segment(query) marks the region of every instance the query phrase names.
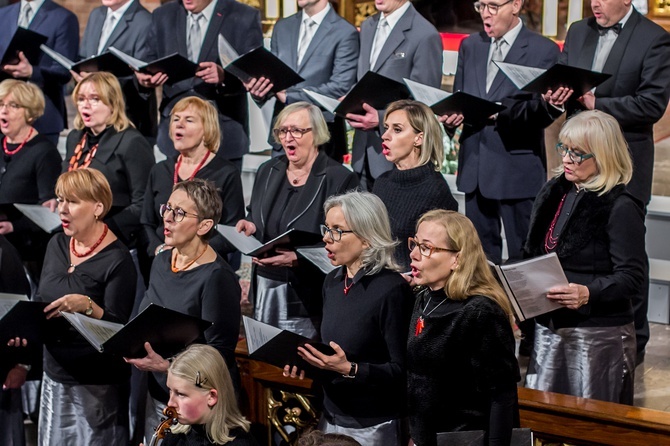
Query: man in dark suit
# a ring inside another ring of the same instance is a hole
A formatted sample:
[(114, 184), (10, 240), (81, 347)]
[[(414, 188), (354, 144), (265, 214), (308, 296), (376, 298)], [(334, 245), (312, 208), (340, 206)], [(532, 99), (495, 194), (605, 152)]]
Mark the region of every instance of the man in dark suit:
[[(632, 180), (627, 186), (630, 193), (640, 200), (641, 204), (646, 207), (651, 197), (654, 157), (653, 125), (663, 116), (670, 98), (670, 35), (662, 28), (640, 14), (631, 5), (631, 0), (592, 0), (591, 5), (594, 16), (575, 23), (569, 28), (560, 62), (569, 65), (604, 72), (613, 76), (595, 89), (568, 104), (568, 114), (583, 110), (598, 109), (615, 117), (621, 126), (630, 149), (634, 164)], [(649, 332), (647, 318), (648, 296), (648, 280), (633, 300), (637, 339), (638, 363), (642, 361)]]
[[(375, 6), (379, 12), (362, 23), (360, 34), (360, 52), (357, 77), (359, 81), (369, 70), (399, 82), (405, 78), (437, 88), (441, 86), (442, 72), (442, 45), (440, 36), (435, 27), (420, 15), (408, 0), (376, 0)], [(348, 114), (347, 119), (352, 127), (356, 129), (353, 142), (352, 167), (359, 176), (363, 188), (371, 191), (375, 179), (394, 165), (386, 160), (382, 152), (383, 110), (377, 110), (364, 103), (365, 115)]]
[[(18, 26), (22, 26), (47, 37), (46, 45), (71, 60), (76, 60), (79, 42), (79, 27), (77, 18), (73, 13), (50, 0), (21, 0), (21, 2), (0, 9), (0, 55), (4, 53)], [(25, 56), (21, 53), (17, 64), (0, 67), (5, 73), (14, 78), (28, 80), (38, 85), (45, 95), (46, 105), (44, 115), (36, 121), (34, 127), (53, 142), (57, 144), (59, 134), (67, 125), (67, 119), (63, 87), (71, 78), (69, 71), (49, 57), (41, 57), (38, 65), (32, 66)]]
[[(93, 10), (89, 17), (79, 51), (81, 58), (87, 58), (104, 53), (112, 46), (129, 55), (138, 59), (146, 61), (149, 51), (148, 37), (151, 25), (151, 13), (144, 8), (137, 0), (102, 0), (103, 5)], [(126, 103), (126, 113), (139, 131), (146, 137), (151, 140), (155, 139), (157, 123), (156, 96), (153, 91), (147, 95), (139, 94), (134, 76), (119, 78)], [(81, 77), (77, 73), (72, 74), (78, 82)]]
[[(523, 243), (527, 234), (532, 204), (535, 196), (546, 180), (544, 128), (563, 112), (562, 105), (571, 92), (561, 89), (541, 96), (522, 92), (493, 64), (493, 60), (546, 69), (555, 64), (559, 55), (559, 47), (550, 40), (525, 28), (518, 16), (523, 0), (489, 0), (475, 3), (483, 21), (484, 31), (470, 36), (461, 43), (454, 87), (454, 91), (460, 90), (491, 101), (501, 103), (507, 108), (480, 126), (464, 126), (460, 139), (458, 189), (465, 193), (466, 213), (476, 227), (487, 255), (492, 262), (500, 263), (502, 259), (501, 221), (504, 226), (510, 261), (521, 258)], [(462, 122), (462, 115), (453, 115), (440, 118), (452, 129)]]
[[(356, 72), (359, 53), (359, 37), (356, 28), (338, 15), (327, 0), (298, 0), (298, 6), (303, 10), (277, 22), (273, 31), (270, 51), (305, 79), (303, 82), (278, 93), (273, 118), (288, 104), (300, 101), (315, 102), (301, 89), (308, 87), (312, 91), (334, 98), (338, 98), (346, 94), (356, 81)], [(330, 113), (324, 112), (331, 135), (331, 140), (324, 149), (328, 155), (341, 162), (346, 150), (346, 142), (344, 132), (344, 122)], [(260, 78), (249, 83), (247, 87), (253, 96), (261, 101), (267, 98), (272, 85), (266, 78)], [(274, 143), (274, 154), (284, 154), (281, 145)]]
[(177, 154), (168, 135), (170, 111), (176, 102), (187, 96), (196, 96), (212, 101), (218, 110), (222, 134), (221, 148), (217, 154), (231, 161), (241, 169), (242, 157), (249, 149), (248, 124), (248, 107), (246, 90), (240, 81), (233, 76), (225, 76), (218, 54), (218, 35), (222, 34), (240, 55), (262, 45), (262, 35), (260, 23), (260, 15), (257, 10), (233, 0), (186, 0), (184, 1), (167, 3), (154, 11), (150, 36), (150, 61), (167, 56), (176, 52), (199, 63), (200, 70), (196, 73), (196, 77), (169, 85), (165, 74), (159, 73), (153, 76), (138, 74), (140, 85), (144, 87), (154, 87), (164, 84), (161, 106), (161, 121), (159, 126), (157, 143), (161, 151), (167, 155)]

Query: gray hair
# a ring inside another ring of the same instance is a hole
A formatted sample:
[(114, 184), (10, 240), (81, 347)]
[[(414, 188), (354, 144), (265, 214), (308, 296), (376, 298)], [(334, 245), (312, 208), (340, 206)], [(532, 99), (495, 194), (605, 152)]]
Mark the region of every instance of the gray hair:
[(327, 215), (329, 210), (339, 206), (350, 229), (356, 235), (367, 242), (369, 246), (361, 255), (361, 268), (367, 270), (366, 275), (376, 274), (384, 268), (400, 272), (400, 268), (394, 259), (394, 250), (398, 242), (392, 236), (387, 209), (381, 199), (372, 193), (352, 191), (344, 194), (329, 197), (324, 204), (324, 211)]
[(322, 112), (319, 108), (313, 104), (304, 101), (300, 101), (289, 105), (282, 109), (276, 118), (273, 130), (273, 137), (276, 143), (282, 143), (274, 134), (274, 130), (278, 129), (282, 127), (287, 117), (292, 114), (302, 110), (307, 110), (312, 130), (314, 145), (318, 147), (328, 142), (331, 136)]

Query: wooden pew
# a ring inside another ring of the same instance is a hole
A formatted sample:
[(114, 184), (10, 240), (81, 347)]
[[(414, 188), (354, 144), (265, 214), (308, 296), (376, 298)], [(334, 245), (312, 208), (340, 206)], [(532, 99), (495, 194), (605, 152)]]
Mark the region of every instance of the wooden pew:
[(535, 436), (544, 440), (552, 439), (578, 445), (649, 446), (670, 445), (670, 413), (649, 409), (618, 404), (523, 388), (518, 389), (521, 422), (521, 426), (530, 428), (535, 432)]

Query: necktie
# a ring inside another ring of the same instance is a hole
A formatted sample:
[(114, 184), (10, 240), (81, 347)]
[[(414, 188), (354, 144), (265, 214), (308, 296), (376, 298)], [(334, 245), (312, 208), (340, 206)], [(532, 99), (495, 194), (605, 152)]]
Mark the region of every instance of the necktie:
[(503, 57), (502, 52), (502, 47), (505, 42), (504, 39), (501, 38), (494, 41), (494, 49), (490, 60), (487, 68), (486, 87), (487, 94), (499, 69), (497, 65), (493, 61), (502, 61)]
[(29, 27), (30, 21), (32, 17), (32, 8), (30, 4), (31, 3), (26, 2), (21, 12), (19, 17), (18, 26), (26, 29)]
[(377, 61), (379, 55), (389, 34), (390, 30), (388, 23), (386, 18), (381, 18), (376, 32), (370, 57), (370, 68), (374, 67)]
[(612, 30), (614, 32), (618, 35), (620, 32), (622, 28), (622, 24), (621, 23), (617, 23), (613, 25), (608, 27), (604, 27), (600, 25), (597, 25), (598, 31), (601, 36), (605, 35), (608, 31)]
[(108, 13), (102, 29), (101, 36), (99, 41), (98, 50), (98, 54), (101, 54), (114, 29), (115, 25), (116, 19), (115, 15)]
[(308, 17), (303, 20), (303, 24), (302, 31), (298, 47), (298, 56), (297, 61), (298, 65), (300, 65), (308, 47), (311, 41), (316, 29), (316, 22), (312, 19)]
[(188, 50), (188, 58), (193, 62), (197, 63), (199, 56), (202, 44), (202, 30), (200, 25), (200, 21), (203, 17), (201, 13), (196, 14), (191, 14), (191, 26), (190, 26), (187, 40)]

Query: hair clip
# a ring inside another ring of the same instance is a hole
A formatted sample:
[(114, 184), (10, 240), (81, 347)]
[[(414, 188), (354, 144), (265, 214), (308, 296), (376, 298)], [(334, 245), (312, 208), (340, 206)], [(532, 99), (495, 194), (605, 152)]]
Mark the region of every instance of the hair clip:
[(197, 371), (196, 373), (195, 386), (199, 388), (203, 388), (202, 387), (208, 380), (206, 377), (203, 379), (202, 380), (200, 371)]

